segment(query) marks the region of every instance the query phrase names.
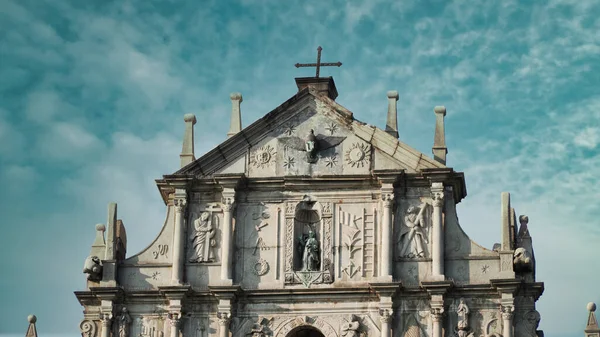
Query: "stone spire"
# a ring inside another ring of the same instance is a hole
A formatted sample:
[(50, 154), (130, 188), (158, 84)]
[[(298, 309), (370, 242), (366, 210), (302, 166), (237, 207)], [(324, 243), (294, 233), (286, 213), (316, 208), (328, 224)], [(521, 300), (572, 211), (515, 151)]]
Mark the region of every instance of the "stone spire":
[(229, 138), (241, 131), (242, 127), (241, 122), (241, 104), (243, 100), (241, 93), (231, 93), (230, 98), (232, 102), (231, 121), (229, 132), (227, 133), (227, 137)]
[(434, 140), (434, 144), (432, 150), (435, 160), (445, 165), (446, 165), (446, 161), (447, 149), (445, 140), (444, 118), (446, 115), (446, 108), (443, 106), (435, 106), (434, 110), (436, 117), (436, 122)]
[(385, 131), (396, 138), (400, 137), (399, 136), (398, 132), (397, 117), (397, 102), (399, 97), (398, 92), (394, 90), (394, 91), (387, 91), (388, 103), (388, 107), (386, 127)]
[(25, 337), (38, 337), (35, 322), (36, 324), (37, 319), (35, 315), (30, 315), (28, 316), (29, 326)]
[(600, 329), (595, 313), (596, 308), (596, 304), (592, 302), (591, 302), (587, 304), (587, 310), (589, 311), (587, 323), (585, 330), (585, 337), (600, 337)]
[(195, 160), (194, 151), (194, 126), (196, 123), (196, 118), (194, 114), (184, 114), (184, 120), (186, 125), (185, 128), (182, 151), (180, 155), (180, 162), (182, 168)]

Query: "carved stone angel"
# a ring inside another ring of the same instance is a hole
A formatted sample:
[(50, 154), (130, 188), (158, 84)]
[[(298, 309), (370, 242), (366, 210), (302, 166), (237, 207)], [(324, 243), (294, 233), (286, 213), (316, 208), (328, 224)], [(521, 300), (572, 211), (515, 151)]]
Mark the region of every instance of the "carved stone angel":
[(304, 141), (298, 137), (285, 137), (279, 138), (279, 141), (283, 143), (287, 147), (300, 151), (307, 152), (307, 163), (314, 163), (318, 160), (317, 156), (318, 152), (326, 150), (340, 144), (346, 137), (325, 136), (319, 135), (315, 136), (314, 131), (312, 128)]
[(423, 204), (419, 207), (411, 206), (408, 207), (404, 220), (404, 224), (401, 228), (399, 238), (401, 250), (400, 253), (400, 257), (413, 258), (425, 257), (425, 246), (428, 242), (426, 230), (426, 224), (424, 220), (424, 212), (428, 204)]
[(215, 230), (213, 226), (209, 212), (203, 212), (199, 218), (194, 221), (194, 229), (195, 229), (190, 238), (192, 242), (194, 251), (190, 262), (208, 262), (214, 260), (214, 254), (211, 248), (216, 245), (215, 234)]

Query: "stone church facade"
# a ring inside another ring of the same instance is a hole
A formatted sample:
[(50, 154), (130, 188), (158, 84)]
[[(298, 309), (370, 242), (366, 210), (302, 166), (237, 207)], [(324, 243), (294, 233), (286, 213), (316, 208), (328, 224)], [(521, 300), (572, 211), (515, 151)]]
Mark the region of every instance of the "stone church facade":
[(232, 94), (232, 115), (229, 139), (196, 160), (193, 152), (195, 116), (186, 114), (181, 169), (156, 181), (167, 210), (163, 226), (155, 240), (139, 253), (126, 257), (127, 240), (124, 224), (118, 218), (116, 204), (110, 204), (107, 224), (96, 225), (96, 236), (83, 270), (87, 275), (87, 289), (75, 293), (85, 312), (80, 325), (82, 336), (218, 337), (301, 337), (500, 336), (509, 337), (542, 336), (535, 304), (543, 291), (543, 283), (535, 281), (535, 259), (526, 216), (517, 217), (508, 193), (501, 194), (501, 239), (491, 250), (472, 242), (459, 225), (455, 205), (467, 196), (464, 175), (447, 166), (444, 127), (445, 107), (435, 107), (433, 158), (419, 152), (397, 139), (397, 92), (388, 92), (388, 116), (385, 130), (358, 121), (351, 112), (334, 101), (338, 93), (332, 78), (296, 78), (299, 91), (289, 100), (242, 130), (240, 114), (241, 94)]

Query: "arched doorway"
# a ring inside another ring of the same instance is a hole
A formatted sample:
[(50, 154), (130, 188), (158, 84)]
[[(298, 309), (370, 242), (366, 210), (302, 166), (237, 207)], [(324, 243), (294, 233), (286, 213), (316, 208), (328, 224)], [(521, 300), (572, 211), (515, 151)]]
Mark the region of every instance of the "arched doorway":
[(294, 329), (288, 333), (286, 337), (326, 337), (317, 328), (307, 325), (303, 326), (300, 326)]

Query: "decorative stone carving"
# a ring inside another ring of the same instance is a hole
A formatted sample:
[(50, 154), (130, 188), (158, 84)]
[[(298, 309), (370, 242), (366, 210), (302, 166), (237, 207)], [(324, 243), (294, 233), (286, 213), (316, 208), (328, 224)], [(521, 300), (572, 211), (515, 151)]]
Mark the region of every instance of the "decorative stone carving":
[(157, 246), (157, 250), (153, 251), (152, 253), (154, 257), (154, 259), (158, 259), (159, 256), (163, 256), (167, 257), (168, 249), (169, 251), (169, 246), (166, 244), (160, 244)]
[(337, 166), (337, 158), (335, 155), (330, 157), (325, 158), (325, 163), (326, 167), (332, 168), (336, 166)]
[(274, 160), (276, 153), (275, 149), (270, 145), (264, 145), (252, 154), (251, 159), (251, 164), (257, 168), (262, 169), (270, 165)]
[(426, 244), (428, 243), (427, 226), (425, 222), (425, 211), (428, 204), (423, 204), (419, 207), (413, 206), (409, 206), (404, 217), (404, 223), (401, 228), (399, 237), (400, 245), (400, 257), (405, 258), (421, 258), (426, 256)]
[(82, 335), (82, 337), (95, 337), (96, 335), (96, 325), (93, 321), (85, 319), (86, 320), (82, 320), (79, 327), (80, 327), (80, 331)]
[(532, 310), (527, 312), (523, 315), (518, 317), (520, 318), (515, 322), (515, 336), (524, 337), (537, 337), (537, 330), (541, 318), (539, 312), (536, 310)]
[(335, 329), (327, 322), (322, 319), (322, 318), (306, 316), (300, 316), (289, 320), (283, 323), (281, 328), (276, 333), (275, 337), (286, 337), (294, 329), (301, 326), (310, 326), (315, 328), (319, 330), (324, 336), (331, 337), (337, 337), (339, 336)]
[(284, 279), (286, 284), (295, 283), (301, 283), (308, 287), (314, 283), (331, 283), (333, 280), (331, 276), (332, 272), (331, 257), (332, 252), (331, 241), (332, 214), (323, 211), (331, 206), (324, 208), (312, 196), (306, 195), (301, 202), (294, 206), (294, 210), (290, 214), (291, 208), (289, 203), (286, 208), (285, 237), (285, 272)]
[(346, 163), (353, 167), (359, 168), (364, 167), (369, 165), (370, 161), (370, 145), (365, 143), (360, 143), (356, 142), (358, 143), (353, 143), (350, 149), (346, 151), (345, 155), (345, 159)]
[(515, 250), (513, 259), (514, 271), (517, 272), (531, 272), (533, 269), (533, 261), (532, 256), (530, 252), (524, 248), (520, 247)]
[(182, 213), (184, 210), (187, 204), (187, 202), (185, 198), (177, 198), (173, 200), (173, 203), (175, 207), (175, 211), (179, 213)]
[(474, 333), (469, 327), (468, 319), (470, 310), (463, 298), (461, 298), (457, 307), (456, 311), (458, 318), (457, 326), (455, 331), (455, 335), (459, 337), (473, 337)]
[[(214, 260), (214, 253), (212, 248), (216, 246), (216, 242), (215, 237), (216, 231), (213, 225), (213, 220), (209, 212), (203, 212), (198, 219), (194, 220), (194, 230), (190, 238), (193, 250), (192, 258), (188, 261), (193, 262), (209, 262)], [(215, 223), (218, 218), (214, 217)]]
[(503, 305), (501, 308), (502, 316), (503, 320), (512, 320), (514, 308), (513, 306)]
[(302, 258), (302, 271), (318, 271), (320, 264), (320, 254), (319, 243), (316, 237), (316, 233), (311, 230), (306, 237), (299, 237), (299, 250), (301, 254)]
[(354, 277), (361, 269), (361, 266), (356, 266), (353, 261), (350, 261), (348, 265), (342, 269), (343, 272), (347, 274), (350, 278)]
[(341, 137), (317, 135), (314, 134), (314, 130), (311, 130), (304, 140), (298, 137), (282, 137), (278, 140), (283, 143), (287, 148), (291, 148), (295, 150), (305, 152), (307, 153), (306, 160), (309, 163), (316, 163), (318, 159), (318, 153), (338, 145), (347, 137)]
[(272, 332), (270, 328), (270, 325), (273, 320), (273, 318), (266, 318), (262, 317), (264, 318), (259, 318), (257, 322), (254, 323), (250, 331), (247, 335), (251, 335), (253, 337), (262, 337), (267, 336), (272, 334)]
[(335, 122), (330, 122), (325, 129), (329, 131), (332, 136), (335, 132), (336, 132), (339, 127)]
[(269, 265), (267, 261), (263, 259), (258, 259), (256, 263), (255, 263), (252, 271), (253, 271), (255, 275), (260, 276), (266, 275), (268, 273), (269, 269)]
[(341, 325), (340, 333), (341, 337), (359, 337), (359, 333), (360, 323), (355, 315), (351, 315), (349, 319)]
[(437, 322), (441, 322), (442, 319), (445, 312), (444, 308), (440, 307), (433, 307), (432, 309), (431, 307), (430, 313), (432, 321)]
[(103, 266), (101, 261), (98, 256), (89, 256), (85, 261), (83, 271), (83, 273), (88, 274), (87, 278), (89, 281), (98, 282), (102, 279)]
[(391, 323), (392, 317), (392, 315), (391, 310), (385, 309), (381, 309), (380, 312), (380, 321), (383, 323), (387, 323), (385, 324)]
[(221, 327), (228, 327), (231, 320), (231, 314), (228, 312), (218, 312), (217, 315), (218, 320)]
[(123, 307), (121, 313), (117, 318), (117, 328), (118, 334), (117, 332), (118, 337), (129, 337), (130, 325), (132, 321), (132, 320), (130, 316), (126, 307)]

